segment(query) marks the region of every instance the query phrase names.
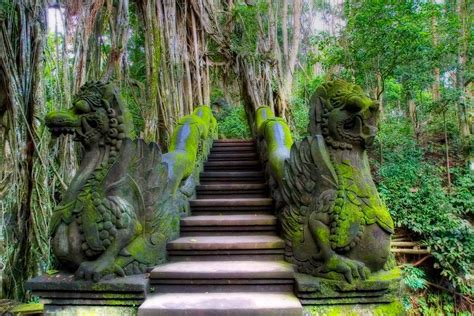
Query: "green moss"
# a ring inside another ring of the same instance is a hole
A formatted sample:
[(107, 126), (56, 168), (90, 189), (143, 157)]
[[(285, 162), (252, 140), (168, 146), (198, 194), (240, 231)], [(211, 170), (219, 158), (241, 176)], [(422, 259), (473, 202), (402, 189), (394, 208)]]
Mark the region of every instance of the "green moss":
[(193, 113), (180, 119), (173, 133), (168, 153), (164, 155), (162, 161), (167, 164), (169, 184), (173, 195), (177, 190), (181, 181), (191, 175), (196, 166), (198, 160), (204, 159), (208, 152), (211, 141), (208, 142), (207, 140), (215, 137), (217, 129), (216, 121), (212, 114), (211, 109), (207, 106), (200, 106), (195, 109)]
[[(376, 223), (380, 225), (384, 230), (393, 232), (393, 222), (387, 209), (381, 200), (374, 184), (371, 179), (370, 170), (368, 167), (368, 162), (364, 163), (365, 168), (360, 168), (354, 167), (350, 160), (345, 159), (340, 163), (333, 164), (338, 175), (339, 188), (335, 206), (334, 208), (340, 216), (339, 217), (345, 219), (338, 222), (338, 228), (335, 233), (331, 237), (332, 242), (338, 247), (344, 247), (352, 242), (353, 234), (352, 229), (359, 229), (355, 226), (363, 225), (366, 226)], [(364, 203), (361, 197), (365, 200), (369, 199), (369, 203)]]
[(194, 163), (197, 153), (198, 149), (201, 139), (205, 137), (208, 130), (208, 124), (202, 119), (196, 115), (189, 115), (182, 118), (179, 122), (174, 131), (171, 141), (169, 149), (170, 152), (177, 151), (182, 151), (185, 155), (189, 163)]
[(267, 153), (271, 169), (273, 174), (279, 182), (283, 177), (284, 167), (284, 163), (290, 156), (290, 152), (293, 141), (289, 127), (283, 119), (279, 118), (269, 118), (262, 123), (261, 127), (267, 146)]
[(257, 107), (255, 119), (256, 117), (256, 125), (257, 131), (259, 135), (263, 134), (262, 124), (268, 119), (276, 117), (275, 116), (271, 108), (267, 106), (262, 106), (258, 108)]
[(79, 116), (75, 114), (72, 110), (56, 110), (49, 112), (45, 117), (45, 122), (47, 126), (49, 126), (54, 123), (55, 123), (55, 125), (59, 124), (59, 121), (62, 121), (61, 125), (68, 126), (73, 126), (77, 127), (81, 124)]
[(204, 133), (204, 138), (211, 137), (215, 138), (217, 127), (217, 122), (212, 113), (212, 111), (210, 107), (206, 105), (205, 105), (195, 108), (193, 112), (193, 114), (201, 118), (206, 125), (206, 127)]
[(305, 315), (318, 316), (338, 316), (342, 315), (349, 316), (400, 316), (406, 314), (403, 308), (403, 306), (400, 301), (395, 301), (388, 304), (358, 304), (340, 305), (330, 306), (326, 305), (310, 306), (306, 306), (304, 309)]

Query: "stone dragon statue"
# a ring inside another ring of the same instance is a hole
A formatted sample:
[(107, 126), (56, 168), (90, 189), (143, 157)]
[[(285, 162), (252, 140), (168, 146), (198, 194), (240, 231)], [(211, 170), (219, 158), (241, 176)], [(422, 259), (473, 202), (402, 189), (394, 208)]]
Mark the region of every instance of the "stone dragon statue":
[(378, 103), (366, 96), (360, 87), (340, 80), (325, 83), (317, 90), (311, 101), (309, 132), (310, 136), (298, 143), (293, 144), (289, 158), (284, 162), (283, 174), (280, 184), (280, 191), (287, 206), (282, 209), (281, 218), (284, 237), (287, 243), (286, 250), (286, 259), (295, 264), (300, 272), (306, 273), (326, 278), (351, 282), (355, 279), (366, 279), (370, 272), (379, 271), (390, 264), (390, 237), (394, 230), (394, 224), (387, 209), (381, 200), (371, 176), (366, 149), (373, 141), (376, 134), (379, 110)]
[[(51, 219), (50, 228), (53, 251), (62, 267), (75, 272), (76, 277), (96, 281), (104, 277), (131, 275), (144, 272), (146, 268), (162, 262), (166, 260), (166, 242), (177, 236), (179, 229), (179, 202), (176, 193), (177, 184), (167, 185), (172, 181), (179, 184), (190, 172), (174, 166), (173, 159), (168, 158), (172, 153), (163, 155), (155, 143), (146, 144), (142, 139), (132, 140), (128, 138), (128, 130), (125, 118), (124, 108), (117, 89), (111, 83), (97, 82), (89, 82), (84, 85), (74, 99), (72, 108), (64, 111), (53, 111), (46, 116), (45, 121), (53, 135), (70, 134), (74, 135), (74, 140), (80, 143), (85, 151), (79, 168)], [(201, 136), (193, 124), (181, 124), (176, 130), (187, 128), (186, 139), (177, 142), (198, 144)], [(191, 160), (180, 163), (194, 166), (195, 151), (187, 154)], [(193, 120), (202, 123), (199, 117)], [(197, 134), (197, 139), (191, 139)]]

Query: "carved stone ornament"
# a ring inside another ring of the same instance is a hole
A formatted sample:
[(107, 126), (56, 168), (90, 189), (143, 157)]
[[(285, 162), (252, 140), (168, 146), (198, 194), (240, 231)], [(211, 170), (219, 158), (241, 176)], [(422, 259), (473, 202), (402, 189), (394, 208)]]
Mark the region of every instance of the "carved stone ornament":
[(50, 225), (53, 251), (61, 267), (75, 272), (76, 277), (97, 281), (103, 277), (120, 276), (142, 273), (148, 268), (166, 260), (166, 242), (176, 236), (179, 223), (179, 213), (175, 205), (173, 193), (167, 185), (168, 168), (166, 163), (162, 163), (162, 153), (155, 143), (147, 144), (142, 140), (132, 140), (127, 137), (127, 129), (124, 120), (124, 109), (117, 90), (112, 84), (101, 82), (89, 82), (82, 87), (74, 99), (72, 108), (65, 111), (55, 111), (48, 114), (45, 120), (53, 135), (74, 134), (74, 140), (80, 143), (85, 151), (79, 168), (63, 197), (53, 214)]
[(380, 198), (371, 176), (366, 149), (373, 141), (376, 134), (379, 111), (378, 103), (366, 96), (360, 87), (341, 80), (326, 83), (319, 87), (311, 101), (309, 132), (311, 136), (292, 146), (290, 157), (285, 163), (282, 184), (280, 189), (287, 206), (283, 208), (281, 215), (284, 237), (287, 243), (286, 252), (286, 259), (295, 264), (300, 272), (326, 278), (351, 282), (355, 279), (365, 280), (369, 274), (390, 266), (390, 236), (394, 230), (393, 222), (386, 207)]

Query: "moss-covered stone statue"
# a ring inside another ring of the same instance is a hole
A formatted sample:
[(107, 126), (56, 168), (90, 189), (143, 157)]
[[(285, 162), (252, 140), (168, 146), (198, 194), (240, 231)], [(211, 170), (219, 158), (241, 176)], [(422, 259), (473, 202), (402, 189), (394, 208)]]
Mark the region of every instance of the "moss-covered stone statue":
[(284, 236), (287, 242), (286, 258), (297, 265), (299, 271), (321, 277), (351, 282), (355, 279), (366, 279), (370, 273), (387, 267), (390, 254), (390, 237), (394, 229), (393, 222), (388, 211), (379, 196), (371, 176), (366, 149), (376, 135), (379, 110), (377, 102), (367, 97), (359, 86), (338, 80), (324, 84), (318, 88), (311, 101), (309, 132), (311, 136), (292, 146), (290, 156), (284, 164), (283, 177), (280, 182), (280, 189), (287, 206), (282, 210), (281, 217)]
[[(72, 108), (68, 110), (51, 112), (45, 117), (46, 124), (54, 135), (73, 134), (75, 140), (81, 144), (85, 152), (79, 168), (52, 217), (50, 227), (53, 251), (62, 267), (74, 271), (76, 277), (97, 281), (103, 277), (117, 275), (122, 276), (144, 272), (147, 267), (163, 262), (166, 258), (166, 242), (177, 236), (179, 229), (179, 212), (176, 201), (177, 185), (169, 185), (170, 179), (179, 184), (191, 172), (176, 170), (180, 167), (164, 161), (159, 147), (155, 143), (147, 144), (142, 140), (132, 140), (127, 137), (127, 127), (124, 121), (124, 109), (117, 90), (111, 83), (91, 82), (83, 86), (75, 97)], [(194, 160), (187, 163), (194, 165)], [(187, 140), (174, 140), (183, 142)]]

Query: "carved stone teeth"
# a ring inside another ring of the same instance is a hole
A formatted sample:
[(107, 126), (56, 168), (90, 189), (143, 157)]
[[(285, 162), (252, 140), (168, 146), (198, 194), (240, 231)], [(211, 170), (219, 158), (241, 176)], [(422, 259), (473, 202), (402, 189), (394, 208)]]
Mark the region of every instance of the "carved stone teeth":
[(86, 250), (85, 253), (87, 257), (92, 257), (94, 254), (92, 250)]

